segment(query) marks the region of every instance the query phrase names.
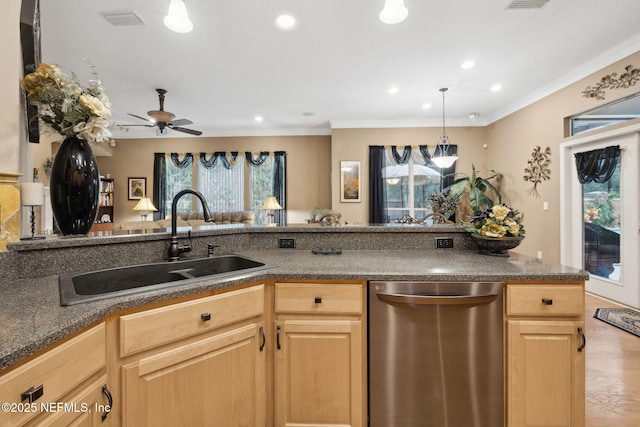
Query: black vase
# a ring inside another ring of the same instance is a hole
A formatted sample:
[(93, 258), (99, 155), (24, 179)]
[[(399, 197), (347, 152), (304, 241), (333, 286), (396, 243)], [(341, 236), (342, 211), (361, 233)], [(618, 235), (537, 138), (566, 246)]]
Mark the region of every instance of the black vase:
[(56, 155), (52, 166), (50, 180), (50, 191), (52, 210), (57, 224), (63, 235), (86, 235), (90, 230), (96, 217), (99, 205), (99, 170), (91, 148), (88, 142), (74, 137), (68, 137), (62, 143)]

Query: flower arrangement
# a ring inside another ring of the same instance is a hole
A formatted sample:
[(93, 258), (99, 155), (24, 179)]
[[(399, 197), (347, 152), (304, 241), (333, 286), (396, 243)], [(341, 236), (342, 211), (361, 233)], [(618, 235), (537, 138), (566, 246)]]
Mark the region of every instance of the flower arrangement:
[(487, 209), (480, 211), (476, 211), (471, 221), (471, 225), (466, 228), (469, 232), (483, 236), (495, 238), (524, 236), (525, 230), (522, 224), (523, 215), (518, 211), (509, 207), (505, 204), (496, 204), (491, 209)]
[(75, 78), (64, 73), (59, 65), (41, 63), (36, 71), (27, 75), (22, 79), (21, 84), (27, 95), (27, 102), (39, 108), (38, 117), (45, 123), (60, 134), (66, 137), (76, 137), (92, 143), (97, 143), (110, 140), (111, 136), (108, 120), (111, 116), (111, 105), (99, 79), (91, 80), (89, 87), (82, 88)]

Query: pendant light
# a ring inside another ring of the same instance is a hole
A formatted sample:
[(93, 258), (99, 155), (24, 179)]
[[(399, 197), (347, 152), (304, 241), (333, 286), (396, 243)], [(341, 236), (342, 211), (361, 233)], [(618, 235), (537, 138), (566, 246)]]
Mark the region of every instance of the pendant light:
[(193, 30), (193, 25), (189, 18), (184, 0), (171, 0), (168, 13), (164, 18), (164, 24), (172, 31), (180, 33), (187, 33)]
[[(434, 156), (431, 160), (435, 165), (442, 169), (450, 167), (454, 164), (457, 159), (457, 155), (448, 155), (448, 149), (450, 144), (448, 136), (446, 135), (445, 126), (445, 92), (449, 89), (445, 87), (438, 90), (442, 92), (443, 104), (443, 109), (442, 107), (443, 115), (442, 136), (441, 136), (434, 152)], [(439, 156), (435, 156), (435, 152), (439, 149)]]
[(408, 11), (404, 4), (404, 0), (385, 0), (385, 4), (383, 10), (379, 13), (379, 18), (383, 23), (390, 24), (394, 24), (402, 22), (408, 15)]

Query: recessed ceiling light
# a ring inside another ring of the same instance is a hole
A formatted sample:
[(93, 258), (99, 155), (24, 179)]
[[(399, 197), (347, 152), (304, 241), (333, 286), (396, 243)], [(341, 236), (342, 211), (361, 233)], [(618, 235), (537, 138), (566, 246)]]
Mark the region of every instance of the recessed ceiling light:
[(461, 68), (464, 69), (469, 69), (474, 67), (475, 65), (474, 61), (470, 60), (466, 60), (468, 61), (464, 61), (461, 65)]
[(468, 117), (469, 117), (470, 120), (476, 120), (478, 118), (479, 114), (480, 113), (475, 112), (474, 113), (470, 113)]
[(277, 16), (275, 20), (275, 25), (280, 29), (285, 30), (289, 30), (293, 29), (297, 26), (297, 22), (294, 16), (287, 13), (284, 13)]
[(491, 86), (490, 90), (494, 92), (500, 91), (502, 89), (502, 85), (500, 84), (495, 84)]
[(427, 109), (431, 108), (431, 104), (429, 103), (425, 103), (422, 105), (422, 109)]
[(388, 93), (391, 94), (397, 94), (399, 90), (397, 86), (392, 86), (388, 89)]
[(264, 121), (263, 120), (263, 117), (259, 115), (258, 115), (254, 117), (255, 121), (260, 122)]
[(303, 111), (302, 116), (309, 117), (314, 116), (314, 113), (312, 112), (304, 112)]

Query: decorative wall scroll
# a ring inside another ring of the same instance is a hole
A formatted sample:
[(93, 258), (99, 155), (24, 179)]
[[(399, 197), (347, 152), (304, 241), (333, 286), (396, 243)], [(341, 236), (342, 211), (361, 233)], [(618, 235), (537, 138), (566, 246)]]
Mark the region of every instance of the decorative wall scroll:
[(524, 180), (533, 183), (533, 187), (527, 191), (527, 194), (535, 196), (536, 198), (540, 198), (540, 195), (537, 190), (537, 185), (546, 180), (550, 179), (550, 175), (551, 171), (549, 167), (551, 160), (550, 161), (551, 150), (548, 146), (543, 152), (540, 146), (536, 146), (533, 151), (531, 159), (527, 160), (528, 166), (524, 170), (525, 173)]
[(594, 98), (597, 100), (605, 100), (605, 94), (604, 89), (611, 89), (628, 88), (635, 85), (638, 80), (640, 80), (640, 69), (634, 68), (631, 64), (624, 68), (626, 71), (618, 78), (616, 72), (603, 77), (594, 87), (588, 86), (582, 93), (585, 98)]

